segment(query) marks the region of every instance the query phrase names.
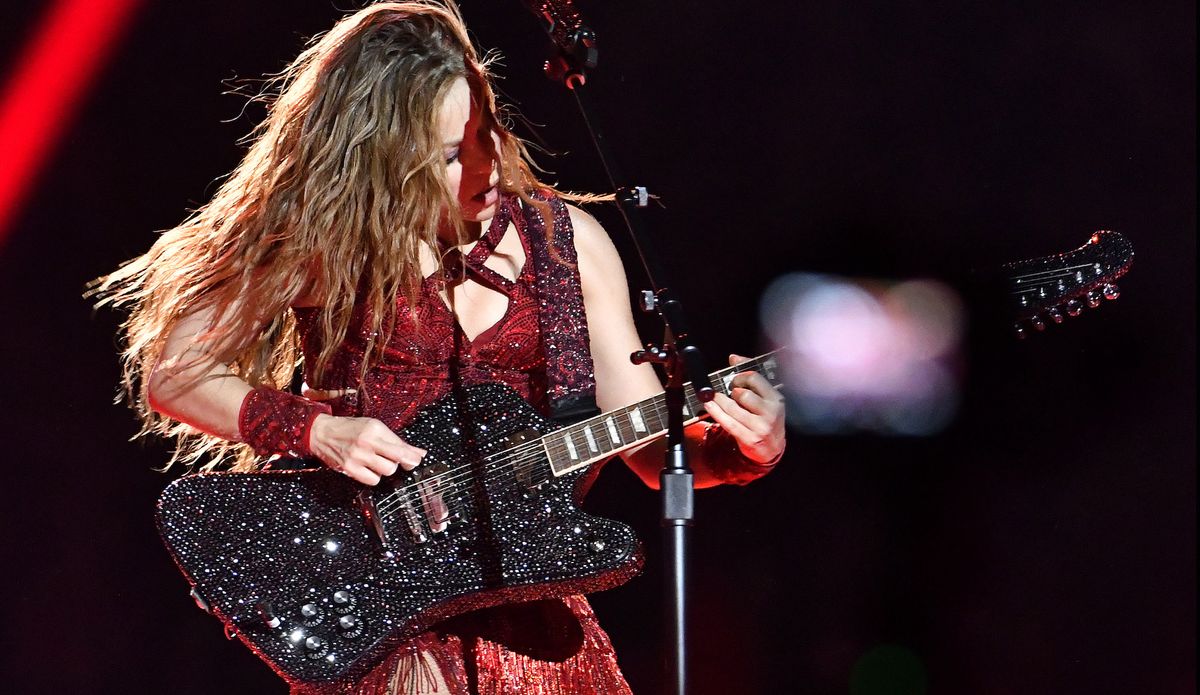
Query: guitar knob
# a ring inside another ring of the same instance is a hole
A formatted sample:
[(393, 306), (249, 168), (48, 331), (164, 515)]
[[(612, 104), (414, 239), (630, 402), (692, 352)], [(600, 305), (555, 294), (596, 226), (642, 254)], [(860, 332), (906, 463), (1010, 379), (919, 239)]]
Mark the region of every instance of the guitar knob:
[(1066, 307), (1067, 314), (1072, 317), (1078, 317), (1082, 311), (1083, 305), (1079, 300), (1073, 299), (1067, 302)]
[(323, 616), (323, 612), (320, 607), (313, 603), (306, 603), (300, 607), (300, 614), (304, 623), (311, 626), (319, 623)]
[(339, 590), (334, 593), (332, 597), (335, 611), (343, 615), (348, 613), (353, 610), (357, 603), (357, 599), (350, 592), (343, 590)]
[(268, 601), (263, 601), (256, 604), (256, 609), (263, 624), (268, 628), (273, 629), (277, 628), (281, 625), (282, 621), (275, 613), (272, 604)]
[(322, 648), (325, 644), (324, 640), (317, 636), (310, 636), (305, 641), (305, 648), (311, 651), (316, 651)]
[(1025, 339), (1027, 336), (1027, 331), (1023, 325), (1019, 322), (1016, 322), (1013, 327), (1015, 335), (1019, 339)]
[(1063, 323), (1065, 319), (1064, 315), (1058, 307), (1052, 307), (1048, 310), (1047, 314), (1052, 321), (1057, 324)]
[(1114, 300), (1120, 296), (1120, 291), (1117, 285), (1113, 284), (1105, 284), (1102, 289), (1104, 298), (1108, 300)]
[(1044, 331), (1046, 327), (1045, 323), (1039, 316), (1035, 315), (1029, 319), (1030, 323), (1036, 331)]
[(1086, 301), (1089, 308), (1095, 308), (1099, 306), (1102, 300), (1102, 293), (1098, 290), (1093, 289), (1087, 293)]
[(348, 614), (341, 616), (338, 620), (339, 633), (342, 638), (347, 639), (355, 639), (362, 635), (363, 631), (363, 621), (357, 616)]

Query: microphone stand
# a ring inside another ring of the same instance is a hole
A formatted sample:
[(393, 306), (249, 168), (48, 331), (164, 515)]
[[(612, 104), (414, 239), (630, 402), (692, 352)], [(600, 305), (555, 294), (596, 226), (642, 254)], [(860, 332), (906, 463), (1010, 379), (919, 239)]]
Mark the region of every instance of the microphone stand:
[(568, 0), (526, 0), (526, 4), (544, 21), (544, 27), (557, 48), (557, 55), (546, 62), (545, 73), (552, 79), (563, 83), (572, 93), (616, 197), (621, 215), (652, 288), (641, 293), (641, 308), (662, 318), (665, 333), (661, 346), (650, 345), (629, 357), (635, 364), (652, 363), (662, 364), (667, 374), (665, 394), (668, 421), (666, 456), (660, 476), (661, 506), (668, 598), (668, 631), (672, 649), (667, 671), (671, 689), (665, 692), (683, 695), (687, 693), (687, 583), (689, 534), (694, 521), (693, 478), (684, 444), (685, 388), (689, 380), (699, 401), (706, 402), (715, 396), (700, 350), (696, 347), (681, 304), (670, 287), (641, 218), (641, 209), (646, 207), (650, 196), (645, 187), (629, 185), (619, 172), (605, 137), (595, 124), (589, 94), (585, 87), (587, 70), (596, 66), (598, 56), (595, 33), (585, 25)]

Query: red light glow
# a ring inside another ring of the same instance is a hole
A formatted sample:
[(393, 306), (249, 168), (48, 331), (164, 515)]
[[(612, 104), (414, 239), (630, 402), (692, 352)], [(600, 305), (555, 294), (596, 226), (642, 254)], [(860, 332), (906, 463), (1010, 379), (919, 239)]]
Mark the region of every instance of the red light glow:
[(0, 244), (6, 235), (9, 224), (85, 92), (109, 54), (121, 29), (125, 26), (140, 0), (56, 0), (49, 8), (21, 53), (0, 96), (0, 214)]

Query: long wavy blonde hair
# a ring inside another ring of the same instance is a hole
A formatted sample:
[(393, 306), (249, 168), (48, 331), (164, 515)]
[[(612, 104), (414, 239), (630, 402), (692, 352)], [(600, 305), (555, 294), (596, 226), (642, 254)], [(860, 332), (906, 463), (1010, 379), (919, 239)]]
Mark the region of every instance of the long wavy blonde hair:
[(220, 356), (238, 376), (254, 386), (288, 387), (300, 358), (295, 320), (289, 308), (300, 296), (317, 297), (323, 309), (316, 326), (321, 350), (309, 372), (318, 376), (346, 336), (356, 301), (364, 304), (379, 340), (368, 348), (368, 364), (389, 336), (398, 295), (414, 304), (421, 279), (417, 253), (424, 244), (435, 248), (439, 224), (448, 219), (462, 227), (456, 201), (448, 189), (437, 117), (446, 94), (457, 78), (466, 78), (481, 109), (492, 120), (500, 139), (501, 189), (532, 203), (530, 191), (546, 187), (535, 180), (525, 145), (507, 130), (497, 109), (487, 66), (473, 46), (454, 2), (423, 1), (373, 4), (341, 20), (326, 34), (316, 37), (287, 69), (269, 81), (269, 115), (250, 133), (248, 151), (210, 200), (179, 225), (163, 233), (149, 251), (94, 282), (90, 292), (102, 304), (129, 309), (122, 330), (123, 391), (143, 423), (139, 436), (153, 433), (178, 439), (173, 462), (218, 464), (234, 458), (235, 469), (253, 469), (254, 457), (248, 447), (224, 441), (154, 412), (148, 402), (148, 377), (161, 358), (166, 338), (181, 319), (202, 310), (211, 312), (214, 320), (197, 338), (208, 354)]

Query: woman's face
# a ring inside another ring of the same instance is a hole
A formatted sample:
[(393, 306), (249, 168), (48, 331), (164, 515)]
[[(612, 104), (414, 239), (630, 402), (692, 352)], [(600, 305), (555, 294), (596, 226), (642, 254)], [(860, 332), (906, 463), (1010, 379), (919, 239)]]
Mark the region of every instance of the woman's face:
[(466, 79), (460, 77), (455, 81), (440, 109), (439, 123), (447, 169), (446, 176), (451, 193), (456, 196), (465, 222), (483, 222), (492, 218), (496, 212), (499, 199), (498, 183), (499, 179), (498, 165), (499, 137), (493, 128), (490, 119), (473, 99), (471, 90)]

